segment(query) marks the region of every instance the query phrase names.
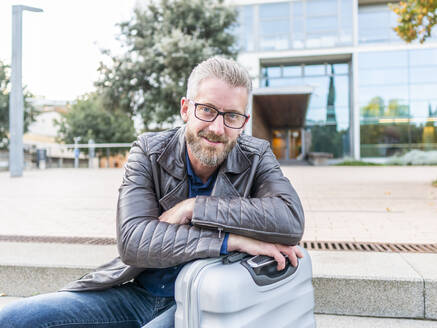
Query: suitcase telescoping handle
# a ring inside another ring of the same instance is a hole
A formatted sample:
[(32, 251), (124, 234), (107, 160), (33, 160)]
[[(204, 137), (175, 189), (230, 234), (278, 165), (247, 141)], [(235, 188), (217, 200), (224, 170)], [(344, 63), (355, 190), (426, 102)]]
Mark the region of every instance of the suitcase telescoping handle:
[(298, 265), (295, 267), (292, 266), (287, 256), (286, 257), (286, 266), (283, 270), (279, 271), (276, 269), (277, 265), (276, 261), (271, 257), (263, 255), (258, 255), (256, 256), (242, 260), (241, 263), (250, 273), (255, 283), (260, 286), (263, 286), (272, 284), (282, 280), (290, 276), (295, 273), (299, 266), (299, 259), (298, 261)]

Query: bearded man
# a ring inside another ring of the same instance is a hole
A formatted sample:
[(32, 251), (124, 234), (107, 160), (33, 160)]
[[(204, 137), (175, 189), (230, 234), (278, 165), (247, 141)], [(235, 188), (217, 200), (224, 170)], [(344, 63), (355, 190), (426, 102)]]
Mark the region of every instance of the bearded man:
[[(277, 270), (285, 268), (285, 254), (294, 266), (302, 255), (296, 245), (302, 237), (304, 226), (304, 217), (300, 200), (287, 178), (283, 176), (280, 167), (267, 142), (241, 133), (249, 119), (247, 111), (249, 97), (252, 89), (250, 76), (244, 68), (234, 61), (214, 56), (196, 66), (189, 77), (187, 95), (180, 100), (180, 112), (186, 126), (168, 131), (142, 134), (131, 148), (119, 194), (117, 214), (117, 237), (119, 257), (67, 286), (60, 292), (32, 297), (7, 306), (0, 313), (0, 327), (9, 327), (129, 327), (172, 327), (174, 318), (169, 308), (174, 308), (174, 288), (176, 278), (183, 265), (192, 260), (209, 257), (217, 257), (232, 251), (244, 252), (253, 255), (269, 255), (277, 261)], [(224, 281), (233, 277), (223, 277)], [(167, 315), (159, 316), (164, 311)]]

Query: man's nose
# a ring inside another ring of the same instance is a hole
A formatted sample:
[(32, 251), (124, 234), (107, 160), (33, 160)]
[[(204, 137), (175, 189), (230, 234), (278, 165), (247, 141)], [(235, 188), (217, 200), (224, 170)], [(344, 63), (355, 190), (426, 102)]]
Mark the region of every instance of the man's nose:
[(209, 130), (217, 135), (223, 135), (224, 133), (225, 126), (224, 125), (224, 118), (222, 115), (218, 115), (214, 121), (210, 123)]

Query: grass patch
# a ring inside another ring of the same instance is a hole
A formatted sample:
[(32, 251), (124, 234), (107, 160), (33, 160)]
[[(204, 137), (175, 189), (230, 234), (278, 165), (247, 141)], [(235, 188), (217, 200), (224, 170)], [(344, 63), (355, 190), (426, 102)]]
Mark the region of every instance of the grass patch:
[(335, 166), (383, 166), (383, 164), (369, 162), (352, 160), (348, 160), (335, 164)]
[(434, 187), (437, 187), (437, 180), (434, 180), (432, 183), (433, 188)]

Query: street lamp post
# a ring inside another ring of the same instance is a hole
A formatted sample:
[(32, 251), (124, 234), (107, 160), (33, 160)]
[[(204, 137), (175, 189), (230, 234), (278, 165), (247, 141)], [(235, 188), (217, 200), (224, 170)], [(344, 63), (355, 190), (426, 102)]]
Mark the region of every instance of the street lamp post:
[(79, 168), (79, 159), (80, 151), (78, 147), (77, 146), (78, 143), (81, 139), (80, 135), (79, 137), (75, 137), (73, 138), (74, 142), (74, 168)]
[(22, 13), (24, 10), (36, 12), (42, 12), (42, 9), (19, 5), (14, 5), (12, 8), (12, 50), (11, 73), (11, 89), (9, 105), (9, 127), (10, 135), (9, 158), (9, 168), (11, 177), (18, 177), (22, 176), (24, 160), (23, 149), (23, 133), (24, 117), (22, 81)]

